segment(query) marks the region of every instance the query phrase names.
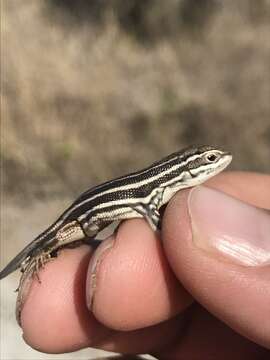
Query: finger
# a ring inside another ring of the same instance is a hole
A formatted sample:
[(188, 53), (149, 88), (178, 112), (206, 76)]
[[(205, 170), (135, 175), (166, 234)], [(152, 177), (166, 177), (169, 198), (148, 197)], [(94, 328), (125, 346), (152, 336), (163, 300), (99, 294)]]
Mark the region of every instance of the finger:
[(21, 314), (21, 324), (23, 331), (23, 336), (26, 342), (33, 347), (41, 351), (50, 352), (62, 352), (80, 349), (82, 345), (86, 346), (93, 341), (97, 341), (106, 334), (106, 330), (102, 325), (98, 323), (94, 317), (88, 310), (85, 303), (85, 281), (87, 268), (91, 254), (91, 250), (86, 245), (82, 247), (70, 250), (63, 250), (56, 259), (46, 264), (45, 268), (39, 271), (40, 283), (34, 277), (24, 303)]
[(224, 172), (210, 179), (207, 183), (208, 186), (215, 188), (222, 191), (243, 201), (261, 208), (270, 208), (270, 195), (269, 181), (270, 176), (266, 174), (261, 174), (250, 172), (242, 172)]
[(87, 347), (94, 347), (106, 350), (124, 353), (143, 353), (150, 352), (165, 345), (179, 334), (185, 323), (185, 317), (178, 317), (141, 330), (127, 331), (117, 331), (107, 328), (96, 320), (94, 316), (87, 310), (85, 295), (85, 284), (86, 272), (91, 252), (86, 245), (75, 249), (62, 251), (56, 260), (49, 263), (39, 274), (41, 283), (34, 279), (24, 303), (21, 315), (21, 323), (23, 331), (23, 337), (28, 344), (37, 350), (49, 353), (61, 353), (73, 351)]
[[(209, 311), (236, 331), (263, 346), (270, 347), (270, 325), (267, 314), (269, 310), (270, 296), (270, 268), (269, 263), (270, 245), (269, 241), (270, 227), (270, 216), (267, 212), (246, 204), (217, 191), (211, 190), (205, 187), (200, 187), (192, 190), (184, 191), (176, 195), (167, 208), (164, 216), (163, 233), (164, 247), (170, 263), (178, 279), (193, 296), (199, 302)], [(227, 175), (232, 183), (226, 190), (235, 195), (255, 204), (270, 207), (270, 177), (264, 176), (262, 182), (259, 176), (247, 176), (238, 173)], [(218, 179), (211, 183), (221, 189), (226, 188)], [(257, 195), (256, 185), (260, 184), (264, 196)], [(233, 178), (240, 188), (233, 186)]]
[(179, 283), (172, 272), (164, 255), (158, 235), (151, 230), (144, 220), (132, 220), (121, 225), (115, 237), (103, 242), (91, 260), (87, 280), (88, 305), (98, 320), (110, 328), (121, 330), (132, 330), (153, 325), (167, 320), (187, 307), (192, 301), (190, 296)]

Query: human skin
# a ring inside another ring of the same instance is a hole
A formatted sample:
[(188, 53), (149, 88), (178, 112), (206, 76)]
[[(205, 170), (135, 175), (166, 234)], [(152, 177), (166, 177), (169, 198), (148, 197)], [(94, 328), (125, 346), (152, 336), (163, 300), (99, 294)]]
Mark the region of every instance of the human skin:
[[(86, 244), (76, 249), (64, 249), (56, 259), (48, 263), (39, 273), (41, 284), (35, 278), (25, 299), (21, 315), (21, 324), (25, 341), (32, 347), (44, 352), (63, 353), (89, 347), (130, 354), (149, 353), (161, 359), (268, 359), (270, 346), (270, 326), (269, 315), (270, 293), (270, 211), (261, 209), (270, 209), (270, 176), (255, 173), (225, 172), (207, 182), (207, 187), (183, 190), (175, 195), (166, 208), (163, 216), (161, 233), (154, 233), (143, 219), (135, 219), (122, 222), (117, 232), (102, 243), (94, 253)], [(248, 257), (237, 254), (232, 257), (225, 252), (217, 249), (215, 240), (222, 232), (237, 245), (244, 239), (250, 242), (251, 251)], [(268, 232), (269, 244), (265, 241)], [(207, 188), (220, 190), (214, 192)]]

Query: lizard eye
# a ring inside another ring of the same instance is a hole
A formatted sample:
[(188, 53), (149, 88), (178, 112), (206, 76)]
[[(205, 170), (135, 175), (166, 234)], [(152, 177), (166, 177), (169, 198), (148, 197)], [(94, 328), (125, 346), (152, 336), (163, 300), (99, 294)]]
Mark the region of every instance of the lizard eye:
[(206, 156), (206, 158), (207, 162), (212, 163), (216, 162), (218, 160), (219, 156), (216, 154), (213, 153)]

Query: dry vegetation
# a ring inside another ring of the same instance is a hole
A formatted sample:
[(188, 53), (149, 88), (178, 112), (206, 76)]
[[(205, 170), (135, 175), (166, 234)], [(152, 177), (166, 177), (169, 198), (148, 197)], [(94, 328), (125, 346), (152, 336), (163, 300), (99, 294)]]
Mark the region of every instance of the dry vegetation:
[(3, 0), (2, 5), (1, 27), (2, 47), (1, 109), (2, 115), (1, 153), (4, 176), (4, 191), (17, 199), (26, 199), (56, 195), (76, 194), (89, 185), (142, 166), (158, 157), (191, 143), (204, 143), (223, 144), (235, 154), (234, 168), (256, 170), (270, 172), (270, 0), (264, 0), (215, 0), (125, 1)]

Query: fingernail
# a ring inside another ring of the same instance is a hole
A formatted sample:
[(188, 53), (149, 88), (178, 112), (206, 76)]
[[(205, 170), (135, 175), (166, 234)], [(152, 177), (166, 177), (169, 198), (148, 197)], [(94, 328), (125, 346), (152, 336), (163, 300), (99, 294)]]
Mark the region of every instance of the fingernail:
[(115, 238), (112, 234), (107, 240), (102, 241), (101, 245), (97, 248), (91, 260), (88, 270), (87, 279), (87, 283), (86, 300), (88, 309), (92, 311), (93, 310), (95, 293), (96, 293), (98, 282), (98, 272), (102, 261), (107, 254), (110, 249), (114, 246), (115, 240)]
[(265, 210), (257, 208), (225, 194), (225, 193), (202, 186), (192, 189), (189, 195), (188, 205), (191, 221), (193, 240), (196, 245), (201, 248), (214, 254), (219, 254), (232, 262), (247, 266), (260, 266), (270, 264), (270, 214)]

